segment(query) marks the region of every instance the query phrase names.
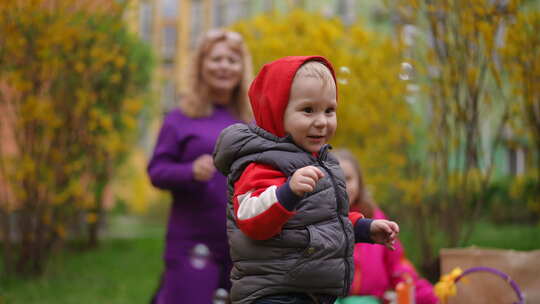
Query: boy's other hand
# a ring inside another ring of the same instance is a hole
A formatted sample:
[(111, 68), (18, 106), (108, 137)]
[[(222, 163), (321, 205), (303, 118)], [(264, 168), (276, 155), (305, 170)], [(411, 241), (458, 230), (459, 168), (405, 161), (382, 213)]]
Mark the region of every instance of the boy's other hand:
[(292, 176), (289, 182), (289, 186), (294, 193), (299, 196), (302, 196), (306, 193), (311, 192), (315, 189), (317, 181), (324, 176), (323, 172), (319, 168), (312, 166), (307, 166), (297, 170)]
[(211, 179), (216, 170), (213, 161), (212, 156), (208, 154), (203, 154), (196, 159), (193, 163), (193, 171), (194, 179), (198, 181), (203, 182), (207, 181)]
[(399, 233), (399, 228), (398, 224), (392, 221), (385, 220), (381, 219), (376, 219), (371, 224), (370, 231), (370, 235), (372, 239), (376, 243), (384, 245), (389, 249), (394, 250), (394, 245), (396, 238)]

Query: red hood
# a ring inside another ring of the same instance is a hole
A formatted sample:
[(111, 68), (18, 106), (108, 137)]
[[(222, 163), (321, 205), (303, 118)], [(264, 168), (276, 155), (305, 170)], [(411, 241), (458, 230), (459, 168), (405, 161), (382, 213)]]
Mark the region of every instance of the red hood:
[(330, 70), (335, 82), (335, 74), (332, 66), (328, 60), (320, 56), (288, 56), (269, 63), (263, 66), (261, 70), (252, 83), (249, 92), (249, 96), (255, 119), (258, 126), (280, 137), (285, 136), (283, 121), (284, 112), (288, 103), (291, 86), (296, 72), (303, 63), (314, 60), (319, 61), (326, 65)]

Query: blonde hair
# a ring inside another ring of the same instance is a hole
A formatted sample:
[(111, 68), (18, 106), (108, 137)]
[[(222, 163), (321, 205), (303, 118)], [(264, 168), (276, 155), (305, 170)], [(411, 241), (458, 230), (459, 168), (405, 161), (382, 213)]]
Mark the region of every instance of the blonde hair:
[(358, 177), (358, 189), (359, 191), (358, 196), (355, 200), (351, 202), (351, 206), (355, 206), (359, 208), (361, 213), (365, 216), (369, 218), (373, 217), (376, 206), (376, 204), (372, 198), (368, 190), (366, 189), (362, 172), (360, 165), (357, 159), (349, 150), (345, 149), (338, 149), (332, 152), (338, 159), (340, 163), (343, 161), (347, 161), (352, 164), (355, 171)]
[(297, 71), (295, 76), (293, 80), (298, 78), (311, 77), (319, 79), (323, 81), (323, 86), (326, 87), (329, 83), (336, 91), (336, 84), (333, 76), (329, 68), (323, 63), (318, 61), (312, 60), (313, 61), (308, 61), (301, 66)]
[(242, 74), (238, 86), (234, 89), (229, 107), (237, 118), (245, 122), (252, 121), (252, 114), (247, 93), (252, 78), (253, 72), (251, 56), (247, 47), (239, 33), (222, 29), (213, 29), (204, 34), (201, 38), (195, 51), (191, 63), (187, 91), (182, 96), (181, 101), (179, 106), (186, 115), (194, 118), (211, 116), (213, 105), (208, 96), (209, 92), (208, 84), (203, 81), (202, 76), (202, 65), (205, 58), (216, 43), (224, 41), (235, 52), (240, 55), (242, 62)]

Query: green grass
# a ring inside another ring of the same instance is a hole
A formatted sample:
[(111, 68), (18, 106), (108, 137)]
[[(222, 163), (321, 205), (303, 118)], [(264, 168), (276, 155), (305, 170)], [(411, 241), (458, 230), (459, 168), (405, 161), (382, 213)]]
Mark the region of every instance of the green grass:
[(473, 245), (481, 247), (486, 247), (506, 249), (525, 250), (529, 250), (540, 249), (540, 225), (532, 226), (526, 226), (515, 224), (498, 225), (483, 221), (478, 223), (469, 243), (469, 245)]
[(86, 252), (66, 252), (54, 258), (51, 262), (46, 273), (41, 277), (29, 280), (15, 279), (0, 281), (1, 289), (0, 304), (26, 304), (37, 303), (42, 304), (93, 303), (148, 303), (151, 295), (158, 284), (160, 274), (162, 267), (161, 257), (162, 249), (162, 239), (128, 239), (106, 240), (99, 249)]
[[(84, 304), (148, 303), (158, 283), (162, 269), (162, 258), (164, 229), (162, 224), (135, 223), (124, 218), (111, 220), (110, 230), (98, 249), (87, 251), (68, 249), (54, 257), (50, 262), (45, 273), (41, 277), (25, 280), (18, 278), (0, 278), (0, 304)], [(133, 233), (137, 233), (137, 238), (133, 238)]]

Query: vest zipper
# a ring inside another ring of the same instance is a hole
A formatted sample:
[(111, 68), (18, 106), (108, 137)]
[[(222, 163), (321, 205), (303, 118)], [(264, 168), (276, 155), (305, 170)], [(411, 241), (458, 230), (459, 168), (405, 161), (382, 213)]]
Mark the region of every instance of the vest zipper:
[(338, 219), (340, 223), (345, 236), (346, 248), (344, 258), (346, 268), (345, 271), (345, 277), (344, 296), (348, 295), (350, 286), (350, 266), (347, 260), (347, 253), (349, 246), (349, 240), (347, 235), (347, 231), (345, 227), (345, 223), (343, 221), (341, 212), (342, 210), (340, 202), (340, 198), (338, 194), (338, 187), (334, 176), (329, 168), (327, 168), (322, 159), (325, 159), (329, 149), (332, 148), (328, 145), (326, 145), (321, 148), (318, 155), (317, 160), (319, 164), (324, 170), (328, 172), (330, 178), (334, 189), (336, 200), (336, 208)]

